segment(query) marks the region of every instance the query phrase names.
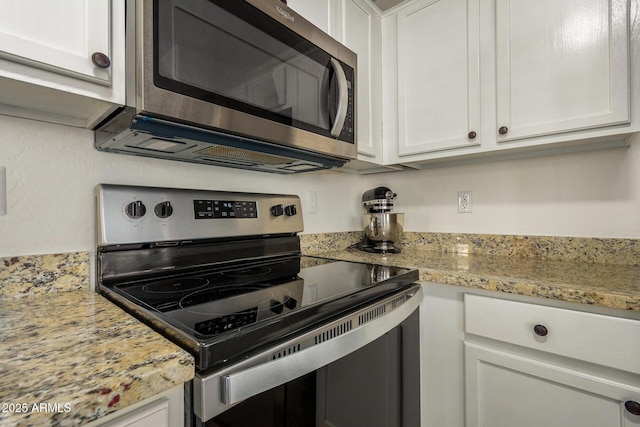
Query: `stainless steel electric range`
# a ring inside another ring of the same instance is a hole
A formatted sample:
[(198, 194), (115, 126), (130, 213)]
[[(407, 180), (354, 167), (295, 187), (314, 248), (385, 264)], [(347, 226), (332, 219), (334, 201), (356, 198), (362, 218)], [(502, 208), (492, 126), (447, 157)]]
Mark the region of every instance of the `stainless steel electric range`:
[(419, 425), (419, 368), (418, 307), (422, 298), (417, 271), (394, 267), (337, 261), (301, 256), (298, 232), (303, 231), (302, 208), (298, 196), (112, 185), (103, 184), (96, 187), (98, 244), (97, 287), (100, 293), (191, 353), (196, 359), (196, 378), (186, 386), (185, 425), (235, 426), (266, 426), (365, 425), (382, 421), (385, 426)]

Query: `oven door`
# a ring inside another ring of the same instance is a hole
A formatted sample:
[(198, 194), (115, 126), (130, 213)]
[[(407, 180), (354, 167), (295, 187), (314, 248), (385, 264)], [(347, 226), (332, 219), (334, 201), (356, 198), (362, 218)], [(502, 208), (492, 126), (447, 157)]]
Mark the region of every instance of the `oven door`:
[[(300, 17), (281, 2), (272, 0), (229, 1), (225, 0), (144, 0), (143, 36), (145, 45), (142, 99), (142, 110), (149, 115), (174, 118), (238, 135), (251, 137), (351, 159), (356, 155), (354, 122), (355, 106), (355, 55)], [(315, 44), (300, 33), (314, 34), (321, 46)]]
[(242, 426), (329, 425), (351, 427), (375, 425), (381, 415), (386, 419), (385, 426), (408, 426), (419, 425), (419, 365), (418, 308), (422, 299), (422, 287), (417, 284), (408, 290), (324, 324), (241, 362), (208, 375), (197, 375), (193, 382), (193, 411), (197, 424), (213, 426)]

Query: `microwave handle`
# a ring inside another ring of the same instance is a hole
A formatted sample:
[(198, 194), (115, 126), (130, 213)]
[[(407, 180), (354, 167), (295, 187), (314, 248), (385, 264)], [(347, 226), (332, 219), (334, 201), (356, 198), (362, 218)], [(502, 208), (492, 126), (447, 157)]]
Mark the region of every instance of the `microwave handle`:
[(348, 86), (345, 72), (339, 62), (335, 59), (331, 57), (330, 63), (337, 77), (338, 91), (338, 103), (336, 117), (331, 130), (331, 135), (335, 137), (339, 136), (345, 123), (348, 105)]

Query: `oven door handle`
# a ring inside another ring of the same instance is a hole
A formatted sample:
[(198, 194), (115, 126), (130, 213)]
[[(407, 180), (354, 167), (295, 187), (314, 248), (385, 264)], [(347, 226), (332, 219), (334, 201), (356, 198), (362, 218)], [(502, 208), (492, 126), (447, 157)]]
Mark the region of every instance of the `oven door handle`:
[(419, 307), (422, 297), (422, 287), (417, 287), (413, 293), (401, 305), (389, 312), (350, 331), (301, 351), (240, 371), (221, 376), (221, 402), (227, 405), (231, 405), (316, 370), (349, 354), (375, 340), (400, 324)]

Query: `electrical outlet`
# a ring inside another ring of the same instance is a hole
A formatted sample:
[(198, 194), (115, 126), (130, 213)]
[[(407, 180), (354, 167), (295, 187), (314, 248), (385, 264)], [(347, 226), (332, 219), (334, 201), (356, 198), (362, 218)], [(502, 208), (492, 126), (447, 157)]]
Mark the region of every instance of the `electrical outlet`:
[(307, 213), (310, 214), (317, 214), (317, 193), (314, 191), (308, 191), (307, 194), (307, 198), (308, 202), (307, 207)]
[(458, 213), (472, 213), (472, 191), (458, 191)]

